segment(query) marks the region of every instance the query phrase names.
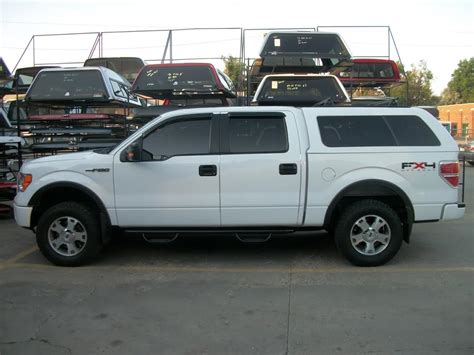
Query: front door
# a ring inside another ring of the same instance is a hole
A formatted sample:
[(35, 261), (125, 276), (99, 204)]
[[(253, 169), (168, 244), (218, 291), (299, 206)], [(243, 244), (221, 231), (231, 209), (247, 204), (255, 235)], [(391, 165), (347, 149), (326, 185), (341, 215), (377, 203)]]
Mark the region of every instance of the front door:
[(114, 180), (117, 216), (119, 225), (123, 227), (195, 227), (203, 226), (220, 227), (219, 186), (219, 155), (212, 153), (214, 131), (217, 131), (217, 121), (213, 120), (211, 115), (185, 115), (159, 123), (143, 135), (143, 160), (138, 162), (121, 161), (120, 152), (116, 154), (114, 162)]

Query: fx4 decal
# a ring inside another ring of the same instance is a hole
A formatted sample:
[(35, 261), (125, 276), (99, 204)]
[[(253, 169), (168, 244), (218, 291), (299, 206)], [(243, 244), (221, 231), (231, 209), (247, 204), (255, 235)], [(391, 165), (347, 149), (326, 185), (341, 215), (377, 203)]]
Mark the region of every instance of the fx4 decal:
[(434, 162), (430, 163), (426, 162), (402, 162), (401, 165), (402, 171), (434, 171), (436, 167), (436, 163)]

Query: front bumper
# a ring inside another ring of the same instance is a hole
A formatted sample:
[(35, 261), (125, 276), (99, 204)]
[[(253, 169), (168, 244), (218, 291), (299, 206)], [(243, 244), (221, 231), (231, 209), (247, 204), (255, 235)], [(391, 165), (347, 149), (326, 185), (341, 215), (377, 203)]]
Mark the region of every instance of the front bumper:
[(31, 207), (18, 206), (15, 202), (13, 205), (14, 211), (14, 215), (16, 223), (21, 227), (30, 228), (31, 224), (31, 216), (33, 208)]
[(465, 212), (465, 204), (463, 203), (461, 204), (448, 204), (443, 207), (442, 215), (441, 220), (447, 220), (458, 219), (463, 217)]

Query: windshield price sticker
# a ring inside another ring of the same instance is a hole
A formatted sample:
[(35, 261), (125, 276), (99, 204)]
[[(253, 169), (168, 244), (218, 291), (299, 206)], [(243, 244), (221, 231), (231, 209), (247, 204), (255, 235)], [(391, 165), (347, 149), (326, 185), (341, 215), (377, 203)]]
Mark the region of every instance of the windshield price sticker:
[(274, 89), (278, 89), (278, 81), (272, 81), (271, 88)]
[(297, 91), (301, 89), (306, 88), (308, 85), (305, 83), (289, 83), (287, 84), (286, 85), (286, 90), (289, 91)]
[(170, 81), (174, 81), (182, 76), (183, 72), (171, 72), (167, 74), (167, 80)]
[(298, 45), (303, 45), (308, 44), (308, 42), (313, 38), (310, 36), (299, 36), (298, 35), (297, 40)]
[(279, 47), (281, 46), (281, 42), (279, 38), (275, 38), (274, 41), (274, 45), (275, 47)]
[(146, 76), (148, 77), (151, 77), (158, 73), (158, 69), (151, 69), (153, 70), (149, 70), (146, 72)]

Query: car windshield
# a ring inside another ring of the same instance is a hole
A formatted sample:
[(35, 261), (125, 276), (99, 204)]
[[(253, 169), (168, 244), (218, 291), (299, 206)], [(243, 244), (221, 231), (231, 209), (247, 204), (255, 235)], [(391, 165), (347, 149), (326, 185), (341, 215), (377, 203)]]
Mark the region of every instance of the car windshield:
[(134, 86), (135, 91), (143, 93), (157, 91), (196, 91), (203, 92), (216, 91), (217, 87), (215, 79), (211, 72), (210, 68), (206, 66), (165, 66), (161, 67), (151, 67), (143, 71), (138, 78)]
[(302, 57), (350, 59), (350, 54), (341, 39), (337, 34), (323, 33), (272, 33), (267, 38), (260, 55), (262, 58), (270, 56), (285, 56)]
[(265, 80), (261, 90), (257, 98), (257, 102), (288, 103), (298, 102), (311, 103), (317, 103), (325, 99), (330, 98), (335, 102), (345, 101), (346, 97), (343, 91), (340, 87), (335, 79), (331, 77), (314, 77), (312, 78), (273, 78)]
[(50, 100), (99, 99), (108, 98), (108, 94), (101, 74), (98, 70), (83, 70), (69, 71), (49, 71), (40, 73), (28, 92), (27, 98), (33, 101)]

